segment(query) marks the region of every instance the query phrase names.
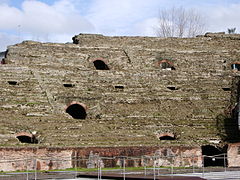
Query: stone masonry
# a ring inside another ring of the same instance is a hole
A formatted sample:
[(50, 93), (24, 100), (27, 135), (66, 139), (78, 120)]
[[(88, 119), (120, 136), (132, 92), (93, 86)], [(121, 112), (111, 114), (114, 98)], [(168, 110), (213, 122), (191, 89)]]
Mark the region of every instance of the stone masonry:
[[(27, 41), (8, 47), (4, 61), (0, 66), (1, 71), (0, 118), (0, 145), (4, 148), (23, 148), (51, 147), (55, 148), (78, 147), (160, 147), (183, 147), (194, 148), (208, 145), (222, 147), (231, 142), (237, 142), (240, 137), (235, 117), (238, 101), (238, 93), (240, 54), (240, 35), (227, 35), (209, 34), (194, 38), (165, 38), (143, 37), (111, 37), (95, 34), (80, 34), (73, 37), (73, 43), (62, 44)], [(21, 137), (15, 136), (22, 132), (33, 134), (37, 140), (35, 144), (29, 142), (27, 137)]]

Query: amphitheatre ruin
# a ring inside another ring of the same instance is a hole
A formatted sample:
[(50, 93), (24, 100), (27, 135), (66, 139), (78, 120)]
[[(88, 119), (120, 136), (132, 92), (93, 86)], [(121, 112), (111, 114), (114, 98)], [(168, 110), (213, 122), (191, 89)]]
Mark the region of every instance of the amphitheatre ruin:
[[(25, 41), (19, 44), (9, 46), (1, 61), (0, 128), (0, 160), (4, 160), (37, 157), (49, 157), (37, 162), (38, 168), (43, 170), (68, 168), (76, 166), (72, 160), (76, 157), (83, 157), (88, 158), (91, 153), (106, 157), (123, 156), (149, 156), (157, 154), (161, 157), (170, 155), (176, 157), (173, 162), (174, 166), (216, 166), (222, 165), (222, 160), (203, 159), (202, 155), (215, 155), (226, 153), (228, 167), (240, 166), (239, 100), (240, 60), (240, 34), (208, 33), (194, 38), (125, 37), (110, 37), (97, 34), (80, 34), (73, 37), (73, 43), (43, 43), (31, 41)], [(0, 171), (25, 170), (24, 162), (8, 162), (0, 164)], [(68, 162), (51, 162), (50, 158), (62, 158), (69, 158)], [(167, 161), (162, 162), (161, 166), (168, 165)], [(141, 166), (141, 161), (134, 164)]]

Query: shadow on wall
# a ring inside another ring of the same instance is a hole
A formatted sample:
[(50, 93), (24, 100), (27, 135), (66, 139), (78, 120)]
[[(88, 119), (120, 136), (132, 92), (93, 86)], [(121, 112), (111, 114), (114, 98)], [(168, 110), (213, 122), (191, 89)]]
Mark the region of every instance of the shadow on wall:
[(222, 140), (226, 142), (233, 143), (240, 142), (240, 131), (238, 125), (238, 113), (240, 97), (240, 77), (235, 77), (233, 80), (231, 90), (231, 104), (228, 109), (224, 114), (220, 114), (215, 118), (217, 119), (216, 124), (218, 131), (219, 135), (222, 139)]
[(232, 143), (240, 142), (240, 130), (238, 128), (238, 121), (236, 116), (236, 112), (234, 112), (231, 118), (231, 116), (221, 114), (217, 116), (217, 127), (219, 135), (223, 141), (227, 142)]

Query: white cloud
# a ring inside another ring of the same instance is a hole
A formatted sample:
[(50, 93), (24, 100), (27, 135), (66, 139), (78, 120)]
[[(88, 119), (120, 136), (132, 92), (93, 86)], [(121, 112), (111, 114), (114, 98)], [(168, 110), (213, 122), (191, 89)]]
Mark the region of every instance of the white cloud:
[(159, 23), (159, 19), (156, 17), (154, 18), (150, 18), (138, 23), (137, 23), (134, 25), (132, 34), (138, 36), (156, 36), (157, 29), (155, 28), (157, 28)]
[[(72, 36), (81, 32), (90, 32), (94, 30), (94, 26), (86, 19), (82, 17), (75, 7), (72, 0), (62, 0), (56, 1), (53, 5), (49, 5), (39, 1), (35, 0), (24, 0), (21, 9), (19, 9), (12, 7), (5, 3), (0, 3), (0, 10), (1, 14), (0, 18), (0, 22), (8, 22), (6, 23), (0, 23), (0, 30), (3, 32), (9, 32), (18, 36), (20, 30), (21, 33), (21, 37), (25, 39), (28, 38), (36, 40), (45, 41), (52, 40), (62, 35), (65, 37), (67, 36), (69, 37), (68, 41), (71, 41)], [(5, 39), (9, 39), (6, 36)], [(10, 44), (13, 41), (9, 41)], [(62, 38), (60, 39), (66, 39)], [(58, 41), (58, 39), (55, 40)]]
[(218, 6), (212, 7), (207, 9), (206, 13), (208, 17), (208, 25), (209, 25), (207, 30), (210, 31), (227, 31), (228, 28), (232, 28), (236, 27), (237, 28), (237, 32), (240, 32), (240, 20), (239, 22), (240, 16), (240, 3), (235, 3), (237, 4), (231, 4), (227, 6)]
[(206, 0), (194, 2), (190, 0), (186, 0), (182, 1), (178, 0), (147, 0), (149, 1), (143, 0), (93, 0), (93, 2), (89, 9), (88, 13), (86, 17), (95, 25), (97, 33), (101, 33), (107, 35), (141, 35), (145, 36), (154, 35), (151, 29), (152, 29), (153, 24), (156, 24), (156, 20), (158, 16), (159, 9), (173, 7), (173, 6), (177, 7), (178, 5), (187, 8), (193, 8), (199, 11), (206, 21), (206, 31), (225, 31), (229, 28), (235, 27), (240, 31), (240, 10), (240, 3), (236, 1), (214, 0), (210, 1)]
[(94, 0), (92, 5), (89, 10), (87, 17), (95, 26), (97, 31), (104, 34), (111, 35), (130, 35), (136, 32), (133, 32), (134, 25), (140, 23), (146, 19), (151, 18), (157, 15), (159, 6), (158, 5), (162, 3), (163, 5), (166, 0), (124, 0), (118, 1), (120, 0)]
[(76, 33), (89, 31), (93, 30), (93, 25), (90, 23), (83, 17), (78, 14), (70, 0), (62, 0), (56, 2), (52, 7), (44, 3), (37, 1), (26, 1), (22, 4), (22, 8), (24, 15), (23, 26), (23, 30), (38, 33), (52, 34), (65, 33), (74, 34)]
[(62, 14), (64, 14), (75, 15), (79, 13), (77, 9), (75, 7), (74, 0), (60, 0), (62, 1), (57, 1), (53, 4), (53, 8), (58, 12)]
[[(160, 8), (166, 8), (179, 5), (183, 7), (194, 7), (200, 11), (206, 17), (207, 31), (225, 31), (229, 28), (236, 27), (239, 33), (240, 29), (240, 3), (235, 0), (234, 2), (222, 0), (206, 0), (194, 2), (190, 0), (186, 0), (182, 1), (178, 0), (120, 0), (54, 0), (51, 5), (41, 2), (41, 0), (26, 0), (22, 1), (21, 8), (18, 8), (8, 5), (13, 4), (11, 0), (0, 0), (0, 10), (1, 14), (0, 18), (0, 22), (8, 22), (6, 23), (0, 23), (0, 36), (6, 46), (7, 39), (9, 40), (9, 44), (17, 41), (17, 39), (30, 39), (40, 41), (62, 42), (71, 41), (71, 37), (80, 33), (100, 33), (106, 35), (130, 35), (153, 36), (155, 35), (154, 28), (158, 22), (158, 13)], [(2, 41), (0, 46), (4, 47)]]
[[(0, 24), (0, 29), (3, 30), (9, 29), (13, 29), (17, 27), (20, 22), (21, 24), (21, 22), (23, 18), (23, 13), (19, 10), (17, 8), (11, 7), (6, 4), (0, 4), (0, 10), (1, 14), (0, 18), (0, 22), (3, 22), (1, 23)], [(2, 23), (5, 22), (7, 23)]]

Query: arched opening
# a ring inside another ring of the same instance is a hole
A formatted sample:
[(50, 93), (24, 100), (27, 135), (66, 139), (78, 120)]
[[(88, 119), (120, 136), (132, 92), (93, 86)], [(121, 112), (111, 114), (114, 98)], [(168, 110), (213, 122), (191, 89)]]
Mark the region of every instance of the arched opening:
[(163, 133), (158, 135), (159, 140), (175, 140), (176, 138), (174, 134), (170, 133)]
[(232, 64), (231, 65), (232, 70), (239, 71), (240, 71), (240, 62), (235, 62)]
[(28, 136), (17, 136), (18, 140), (22, 143), (32, 143), (32, 138)]
[(205, 145), (207, 146), (202, 146), (202, 155), (204, 155), (204, 167), (211, 166), (227, 166), (227, 158), (226, 154), (227, 148), (218, 148), (214, 146), (210, 145)]
[(37, 144), (38, 142), (38, 141), (34, 135), (26, 132), (23, 132), (16, 134), (16, 138), (22, 143), (24, 143)]
[(164, 70), (175, 70), (175, 68), (172, 62), (171, 62), (167, 60), (160, 60), (162, 61), (158, 61), (157, 66)]
[(86, 106), (83, 104), (75, 102), (71, 103), (66, 109), (66, 113), (67, 113), (73, 117), (75, 119), (85, 119), (87, 115), (86, 112)]
[(96, 60), (92, 62), (94, 63), (94, 65), (97, 70), (109, 70), (109, 67), (108, 66), (104, 61), (100, 60)]

